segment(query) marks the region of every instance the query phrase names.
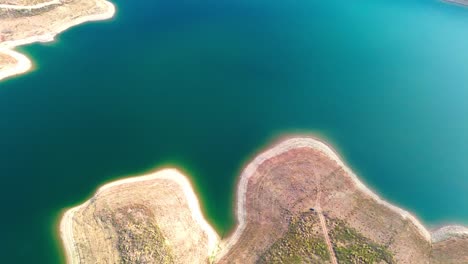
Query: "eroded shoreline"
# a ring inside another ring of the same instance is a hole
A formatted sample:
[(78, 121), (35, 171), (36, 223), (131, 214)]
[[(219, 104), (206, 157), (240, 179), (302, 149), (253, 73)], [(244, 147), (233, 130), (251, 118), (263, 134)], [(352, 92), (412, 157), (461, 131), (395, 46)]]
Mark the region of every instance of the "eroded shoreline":
[(447, 239), (454, 236), (463, 235), (468, 235), (468, 228), (460, 225), (453, 225), (443, 226), (431, 232), (413, 214), (382, 199), (361, 181), (358, 177), (343, 161), (335, 150), (326, 142), (315, 137), (310, 136), (308, 137), (294, 137), (288, 138), (268, 148), (255, 157), (242, 171), (237, 187), (236, 198), (237, 196), (236, 207), (236, 211), (237, 225), (234, 231), (228, 238), (224, 240), (218, 257), (220, 258), (229, 251), (230, 248), (237, 242), (245, 228), (246, 210), (245, 206), (246, 200), (247, 184), (249, 179), (264, 162), (274, 157), (294, 149), (306, 147), (318, 150), (330, 157), (346, 170), (347, 174), (359, 188), (364, 193), (380, 204), (398, 213), (403, 218), (412, 221), (422, 236), (429, 242), (434, 243)]
[[(1, 42), (0, 38), (0, 53), (4, 54), (13, 58), (18, 62), (13, 66), (0, 71), (0, 82), (5, 79), (28, 72), (32, 67), (32, 62), (28, 57), (14, 50), (16, 47), (39, 42), (50, 42), (54, 40), (55, 36), (68, 29), (74, 26), (88, 22), (111, 19), (116, 13), (116, 7), (111, 2), (104, 0), (96, 0), (95, 4), (97, 8), (105, 11), (98, 13), (85, 15), (74, 18), (49, 28), (47, 32), (42, 32), (41, 34), (13, 40), (9, 40)], [(52, 1), (40, 4), (40, 8), (47, 6), (56, 4), (61, 1), (52, 0)], [(10, 8), (4, 6), (5, 10)], [(20, 5), (17, 9), (21, 9)]]
[[(164, 169), (141, 176), (127, 178), (108, 183), (100, 187), (96, 192), (93, 197), (96, 197), (107, 190), (118, 186), (140, 182), (159, 180), (169, 180), (173, 181), (180, 186), (187, 201), (192, 215), (192, 217), (208, 236), (208, 249), (207, 256), (211, 256), (215, 254), (219, 241), (219, 237), (211, 226), (203, 216), (198, 199), (188, 178), (176, 169)], [(75, 212), (89, 205), (90, 199), (84, 203), (68, 210), (63, 214), (59, 229), (66, 255), (68, 263), (79, 263), (79, 257), (76, 250), (76, 244), (73, 238), (73, 219)]]
[[(254, 174), (258, 167), (266, 161), (272, 158), (294, 149), (301, 148), (311, 148), (319, 151), (331, 158), (346, 170), (347, 174), (355, 183), (362, 192), (380, 204), (398, 213), (402, 218), (410, 220), (418, 229), (422, 237), (432, 244), (455, 236), (464, 235), (468, 235), (468, 228), (461, 226), (446, 226), (438, 229), (432, 233), (422, 225), (420, 221), (412, 214), (383, 200), (360, 181), (356, 175), (346, 166), (335, 151), (333, 151), (330, 146), (318, 139), (310, 137), (296, 137), (287, 139), (269, 148), (260, 154), (244, 168), (237, 186), (237, 202), (236, 211), (237, 225), (231, 235), (222, 241), (219, 241), (219, 236), (208, 223), (201, 211), (199, 201), (193, 190), (188, 177), (179, 172), (175, 169), (167, 169), (137, 177), (133, 177), (127, 178), (106, 184), (98, 189), (94, 197), (105, 190), (121, 185), (150, 180), (161, 179), (172, 180), (181, 186), (190, 205), (193, 217), (200, 226), (210, 237), (210, 242), (208, 256), (216, 255), (216, 260), (221, 259), (237, 242), (239, 238), (245, 229), (245, 221), (246, 215), (245, 200), (248, 180)], [(73, 214), (82, 207), (89, 203), (89, 199), (86, 203), (70, 209), (64, 213), (60, 225), (60, 234), (66, 254), (69, 263), (76, 263), (76, 255), (72, 229), (73, 221)]]

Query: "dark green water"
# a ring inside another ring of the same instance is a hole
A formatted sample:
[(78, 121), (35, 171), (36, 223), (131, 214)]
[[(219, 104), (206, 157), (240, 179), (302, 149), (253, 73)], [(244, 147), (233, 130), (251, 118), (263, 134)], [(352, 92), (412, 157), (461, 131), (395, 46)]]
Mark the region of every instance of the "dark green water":
[(232, 207), (235, 180), (243, 165), (259, 150), (284, 133), (316, 132), (331, 142), (356, 172), (382, 196), (414, 212), (429, 226), (449, 222), (468, 223), (468, 18), (468, 10), (433, 0), (355, 0), (349, 1), (281, 0), (146, 0), (120, 1), (115, 21), (81, 25), (62, 34), (55, 43), (21, 48), (34, 58), (37, 70), (24, 76), (0, 83), (0, 196), (2, 202), (0, 251), (1, 263), (60, 263), (61, 257), (56, 231), (61, 209), (83, 202), (104, 182), (168, 165), (177, 166), (192, 177), (204, 203), (206, 215), (221, 233), (233, 227)]

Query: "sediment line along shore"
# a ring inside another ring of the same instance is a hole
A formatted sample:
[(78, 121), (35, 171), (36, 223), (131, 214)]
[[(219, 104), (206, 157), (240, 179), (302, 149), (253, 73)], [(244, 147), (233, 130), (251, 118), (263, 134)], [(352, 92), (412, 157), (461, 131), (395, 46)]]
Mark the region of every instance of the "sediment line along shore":
[[(20, 39), (0, 42), (0, 53), (1, 53), (16, 59), (17, 63), (15, 66), (0, 70), (0, 81), (7, 78), (27, 72), (31, 69), (32, 63), (30, 59), (23, 55), (12, 50), (16, 47), (38, 42), (48, 42), (53, 41), (56, 35), (74, 26), (88, 22), (111, 19), (115, 14), (116, 10), (115, 6), (110, 2), (103, 0), (96, 0), (96, 6), (100, 7), (105, 12), (81, 16), (74, 19), (58, 25), (52, 28), (48, 32), (44, 32), (38, 35)], [(48, 5), (55, 4), (56, 1), (52, 1), (44, 4)]]
[(30, 70), (32, 66), (31, 60), (24, 55), (20, 53), (13, 50), (8, 49), (4, 48), (6, 49), (0, 49), (0, 53), (10, 57), (15, 60), (15, 64), (6, 68), (2, 70), (0, 70), (0, 81), (8, 77), (24, 73)]
[[(99, 194), (111, 188), (127, 184), (149, 181), (160, 180), (169, 180), (173, 181), (180, 186), (188, 203), (189, 208), (192, 214), (192, 217), (205, 233), (208, 238), (208, 249), (207, 256), (213, 256), (216, 252), (219, 241), (219, 237), (213, 228), (203, 216), (198, 199), (188, 178), (176, 169), (165, 169), (141, 176), (128, 178), (109, 183), (99, 188), (93, 197), (98, 197)], [(73, 235), (73, 218), (75, 213), (81, 209), (89, 205), (90, 199), (86, 202), (68, 210), (63, 214), (59, 229), (61, 238), (63, 242), (65, 252), (66, 252), (67, 263), (79, 263), (79, 257)]]
[(241, 174), (237, 189), (237, 201), (236, 208), (237, 226), (231, 236), (223, 241), (217, 259), (221, 259), (238, 241), (246, 226), (246, 195), (248, 183), (250, 178), (263, 163), (270, 159), (294, 149), (301, 148), (310, 148), (321, 152), (331, 158), (346, 171), (346, 175), (350, 177), (361, 191), (373, 199), (378, 203), (385, 206), (399, 214), (402, 218), (410, 220), (415, 225), (422, 236), (428, 241), (434, 243), (448, 238), (454, 236), (468, 234), (468, 228), (461, 226), (448, 226), (438, 229), (433, 236), (415, 216), (408, 212), (382, 199), (365, 185), (360, 180), (329, 145), (318, 139), (313, 137), (294, 137), (285, 140), (261, 153), (245, 167)]
[[(237, 225), (232, 234), (226, 239), (220, 241), (219, 236), (209, 224), (202, 214), (198, 200), (187, 177), (175, 169), (166, 169), (138, 177), (127, 178), (107, 184), (101, 187), (93, 197), (97, 197), (100, 193), (113, 187), (138, 182), (159, 179), (172, 180), (181, 186), (189, 205), (193, 218), (209, 237), (209, 247), (208, 257), (215, 256), (214, 260), (219, 260), (237, 243), (246, 226), (246, 197), (248, 184), (249, 180), (263, 163), (273, 158), (292, 150), (304, 148), (310, 148), (318, 151), (335, 161), (346, 172), (346, 176), (350, 177), (359, 190), (378, 203), (399, 214), (403, 219), (407, 219), (413, 223), (417, 228), (422, 237), (430, 243), (438, 242), (454, 236), (464, 235), (468, 235), (468, 228), (461, 226), (448, 226), (440, 228), (432, 233), (427, 230), (416, 217), (410, 213), (383, 200), (360, 181), (356, 175), (345, 164), (335, 151), (325, 143), (315, 138), (309, 137), (295, 137), (284, 140), (263, 152), (247, 165), (242, 172), (237, 186), (236, 209)], [(73, 239), (73, 217), (74, 213), (84, 206), (89, 205), (89, 200), (85, 203), (69, 210), (63, 215), (60, 226), (60, 233), (69, 263), (80, 263), (75, 260), (79, 257)]]

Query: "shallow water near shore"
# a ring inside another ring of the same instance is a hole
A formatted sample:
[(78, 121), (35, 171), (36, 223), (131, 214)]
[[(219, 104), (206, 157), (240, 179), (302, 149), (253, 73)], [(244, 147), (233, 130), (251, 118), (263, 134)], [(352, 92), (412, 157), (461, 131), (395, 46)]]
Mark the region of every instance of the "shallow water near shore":
[(382, 197), (414, 213), (425, 223), (433, 226), (449, 222), (468, 224), (468, 103), (468, 51), (468, 9), (431, 0), (375, 0), (331, 1), (187, 0), (118, 1), (115, 20), (77, 26), (60, 35), (55, 43), (33, 45), (22, 48), (33, 58), (35, 70), (29, 74), (0, 83), (0, 174), (2, 178), (0, 197), (3, 202), (1, 252), (3, 263), (58, 263), (62, 261), (56, 231), (59, 216), (63, 209), (84, 202), (103, 183), (126, 176), (141, 174), (158, 167), (175, 166), (192, 178), (208, 219), (222, 235), (234, 227), (234, 217), (232, 209), (236, 180), (242, 168), (255, 154), (284, 134), (313, 132), (320, 135), (334, 147), (352, 169)]

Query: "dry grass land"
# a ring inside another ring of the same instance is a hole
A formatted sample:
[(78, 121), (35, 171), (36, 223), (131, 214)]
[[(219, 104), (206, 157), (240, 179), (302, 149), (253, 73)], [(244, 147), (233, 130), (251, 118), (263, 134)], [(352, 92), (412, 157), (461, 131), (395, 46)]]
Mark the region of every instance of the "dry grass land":
[[(73, 239), (80, 257), (76, 263), (94, 263), (98, 260), (108, 263), (152, 263), (145, 260), (161, 259), (169, 263), (200, 263), (212, 260), (217, 263), (387, 263), (468, 263), (468, 236), (463, 234), (463, 228), (458, 228), (455, 235), (450, 235), (438, 242), (433, 243), (415, 219), (379, 200), (363, 188), (343, 165), (320, 148), (293, 146), (264, 160), (261, 155), (246, 170), (254, 169), (249, 173), (242, 173), (246, 180), (245, 198), (241, 194), (237, 199), (244, 199), (244, 207), (238, 210), (239, 222), (246, 224), (229, 238), (220, 242), (220, 250), (215, 258), (208, 259), (206, 252), (207, 245), (198, 221), (190, 220), (188, 208), (176, 185), (172, 185), (170, 180), (149, 182), (136, 185), (131, 184), (113, 188), (92, 198), (88, 204), (75, 212), (73, 219)], [(183, 237), (185, 248), (173, 241), (174, 237)]]
[(208, 263), (209, 248), (208, 234), (196, 221), (194, 217), (184, 190), (178, 183), (172, 180), (157, 178), (114, 186), (101, 191), (84, 205), (77, 208), (69, 217), (68, 227), (62, 226), (62, 236), (73, 249), (73, 253), (69, 255), (69, 262), (77, 263)]

